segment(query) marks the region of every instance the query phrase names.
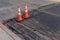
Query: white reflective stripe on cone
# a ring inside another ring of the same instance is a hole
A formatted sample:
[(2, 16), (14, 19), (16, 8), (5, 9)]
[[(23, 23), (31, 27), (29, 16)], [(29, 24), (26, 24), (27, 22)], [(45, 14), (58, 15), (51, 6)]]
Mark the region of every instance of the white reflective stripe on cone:
[(25, 10), (25, 12), (28, 12), (28, 10)]

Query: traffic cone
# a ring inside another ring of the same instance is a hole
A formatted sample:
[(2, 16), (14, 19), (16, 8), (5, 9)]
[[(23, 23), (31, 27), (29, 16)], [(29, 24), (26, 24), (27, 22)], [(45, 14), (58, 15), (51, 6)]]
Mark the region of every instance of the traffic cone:
[(18, 10), (17, 21), (19, 21), (23, 20), (20, 8), (20, 6), (18, 6)]
[(28, 18), (29, 16), (28, 11), (27, 4), (23, 5), (25, 6), (24, 11), (24, 18)]

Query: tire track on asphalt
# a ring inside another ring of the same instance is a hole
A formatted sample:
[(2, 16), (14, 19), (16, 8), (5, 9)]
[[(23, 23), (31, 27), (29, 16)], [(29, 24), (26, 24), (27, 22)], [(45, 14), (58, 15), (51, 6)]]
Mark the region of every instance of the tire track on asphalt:
[[(46, 39), (47, 40), (51, 40), (51, 39), (43, 35), (36, 31), (35, 31), (32, 29), (28, 27), (22, 23), (18, 23), (17, 21), (17, 24), (19, 24), (30, 30), (39, 36), (40, 36)], [(16, 21), (15, 20), (15, 22), (16, 22)]]

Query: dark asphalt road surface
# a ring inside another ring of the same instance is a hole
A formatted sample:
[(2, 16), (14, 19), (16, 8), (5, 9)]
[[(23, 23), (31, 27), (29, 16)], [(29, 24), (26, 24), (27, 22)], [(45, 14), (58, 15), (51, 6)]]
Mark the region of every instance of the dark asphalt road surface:
[[(15, 19), (11, 19), (7, 21), (7, 25), (6, 26), (8, 25), (8, 27), (12, 27), (14, 30), (17, 30), (18, 33), (23, 34), (20, 36), (24, 35), (23, 38), (28, 37), (28, 39), (25, 40), (31, 39), (30, 40), (48, 40), (49, 39), (49, 40), (54, 40), (54, 39), (60, 40), (60, 14), (59, 14), (60, 13), (59, 10), (60, 10), (60, 4), (56, 4), (56, 5), (54, 4), (54, 5), (52, 5), (52, 7), (46, 6), (45, 8), (43, 7), (42, 10), (41, 9), (37, 9), (37, 10), (32, 10), (32, 12), (29, 12), (29, 13), (32, 13), (30, 14), (30, 18), (29, 19), (24, 19), (23, 21), (20, 22), (17, 22)], [(22, 27), (20, 28), (20, 27)], [(25, 30), (27, 30), (25, 31)], [(55, 6), (54, 5), (55, 5)], [(44, 8), (44, 9), (43, 9)], [(51, 9), (50, 8), (51, 8)], [(58, 10), (57, 10), (58, 9)], [(53, 14), (53, 15), (52, 15)], [(26, 34), (25, 34), (26, 33)], [(17, 34), (18, 35), (18, 34)], [(40, 38), (40, 39), (39, 39)]]

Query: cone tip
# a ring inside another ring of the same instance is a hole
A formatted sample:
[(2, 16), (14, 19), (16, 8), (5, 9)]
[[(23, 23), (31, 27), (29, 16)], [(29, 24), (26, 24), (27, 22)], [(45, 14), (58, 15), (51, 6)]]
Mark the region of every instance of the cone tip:
[(18, 8), (20, 8), (20, 5), (18, 5)]
[(23, 4), (26, 6), (27, 6), (27, 4)]

